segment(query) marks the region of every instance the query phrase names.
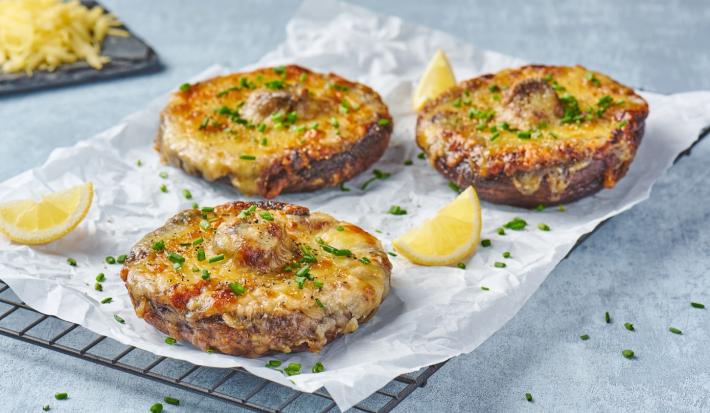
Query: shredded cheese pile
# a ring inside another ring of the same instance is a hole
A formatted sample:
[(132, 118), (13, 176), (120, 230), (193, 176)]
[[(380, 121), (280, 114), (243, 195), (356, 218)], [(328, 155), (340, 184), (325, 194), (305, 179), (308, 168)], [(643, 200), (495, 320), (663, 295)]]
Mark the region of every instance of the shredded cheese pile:
[(110, 61), (108, 57), (101, 55), (101, 45), (107, 35), (128, 37), (128, 32), (118, 28), (121, 24), (116, 17), (105, 12), (103, 8), (95, 6), (90, 9), (83, 5), (77, 0), (68, 1), (56, 0), (0, 0), (0, 67), (2, 72), (9, 73), (24, 71), (30, 76), (35, 69), (52, 71), (58, 66), (83, 60), (97, 70)]

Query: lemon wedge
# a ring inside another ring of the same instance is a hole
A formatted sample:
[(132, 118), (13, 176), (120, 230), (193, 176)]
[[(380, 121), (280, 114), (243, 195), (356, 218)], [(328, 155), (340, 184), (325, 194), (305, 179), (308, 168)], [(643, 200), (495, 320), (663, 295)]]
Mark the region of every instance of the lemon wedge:
[(480, 203), (476, 192), (471, 185), (454, 200), (443, 208), (432, 218), (392, 242), (395, 250), (415, 264), (432, 266), (439, 265), (449, 265), (458, 263), (474, 253), (480, 241), (480, 237), (482, 224)]
[(447, 57), (445, 53), (441, 50), (437, 50), (428, 65), (415, 91), (413, 99), (413, 107), (418, 112), (425, 104), (429, 100), (438, 97), (441, 93), (456, 85), (455, 77)]
[(65, 190), (49, 194), (37, 201), (30, 199), (13, 201), (0, 204), (0, 231), (13, 241), (22, 244), (43, 244), (60, 239), (70, 232), (84, 219), (91, 205), (93, 197), (93, 186), (91, 182)]

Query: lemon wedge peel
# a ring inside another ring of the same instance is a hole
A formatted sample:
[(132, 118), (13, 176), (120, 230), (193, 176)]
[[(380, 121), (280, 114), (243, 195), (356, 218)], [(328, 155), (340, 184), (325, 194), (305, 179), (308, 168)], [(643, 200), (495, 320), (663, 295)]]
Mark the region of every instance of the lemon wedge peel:
[(52, 193), (45, 196), (38, 201), (27, 199), (7, 202), (0, 205), (0, 231), (11, 240), (18, 243), (31, 245), (48, 243), (64, 237), (78, 226), (88, 213), (93, 200), (93, 184), (89, 182), (61, 191)]
[(437, 97), (450, 88), (456, 85), (456, 81), (453, 71), (446, 55), (443, 51), (438, 49), (430, 61), (424, 73), (417, 86), (413, 99), (413, 107), (415, 111), (419, 111), (428, 101)]
[(482, 224), (480, 202), (474, 187), (469, 187), (458, 196), (458, 197), (438, 211), (435, 216), (393, 241), (393, 246), (396, 251), (417, 265), (439, 266), (456, 264), (463, 261), (475, 252), (479, 244)]

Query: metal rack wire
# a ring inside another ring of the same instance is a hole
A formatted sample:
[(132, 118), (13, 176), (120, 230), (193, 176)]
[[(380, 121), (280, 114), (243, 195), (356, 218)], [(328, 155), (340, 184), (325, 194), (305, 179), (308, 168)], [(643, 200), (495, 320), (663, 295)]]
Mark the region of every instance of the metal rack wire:
[[(9, 337), (131, 374), (259, 412), (306, 411), (335, 412), (339, 411), (329, 394), (323, 388), (311, 394), (300, 392), (255, 376), (240, 368), (221, 369), (204, 367), (181, 361), (155, 355), (132, 346), (127, 346), (104, 336), (98, 335), (82, 327), (36, 311), (22, 302), (4, 282), (0, 281), (0, 334)], [(353, 411), (370, 412), (388, 412), (419, 387), (424, 386), (428, 378), (440, 368), (443, 363), (424, 368), (417, 372), (400, 376), (354, 407)]]

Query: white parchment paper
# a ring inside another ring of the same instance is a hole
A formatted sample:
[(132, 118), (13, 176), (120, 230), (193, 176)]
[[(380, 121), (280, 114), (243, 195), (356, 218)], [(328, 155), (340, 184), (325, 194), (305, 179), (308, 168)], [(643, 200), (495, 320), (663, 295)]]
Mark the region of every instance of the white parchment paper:
[[(648, 198), (653, 183), (670, 167), (675, 157), (697, 139), (702, 128), (710, 125), (710, 91), (666, 96), (643, 93), (651, 108), (644, 140), (627, 176), (614, 188), (568, 206), (565, 213), (553, 208), (541, 213), (484, 203), (484, 238), (492, 239), (493, 247), (480, 249), (463, 270), (446, 267), (417, 267), (398, 257), (393, 259), (392, 291), (374, 318), (353, 334), (338, 339), (319, 354), (303, 353), (277, 356), (286, 363), (300, 362), (305, 373), (287, 378), (280, 372), (263, 367), (267, 358), (255, 360), (202, 352), (186, 344), (167, 346), (162, 335), (136, 316), (118, 274), (120, 266), (104, 264), (104, 256), (124, 254), (142, 235), (163, 224), (166, 219), (192, 203), (181, 196), (181, 189), (188, 188), (201, 205), (212, 205), (242, 197), (225, 184), (212, 185), (160, 164), (152, 145), (165, 95), (110, 129), (70, 148), (56, 149), (42, 167), (32, 169), (0, 184), (0, 201), (36, 195), (93, 180), (97, 194), (88, 216), (76, 230), (62, 240), (40, 247), (20, 246), (0, 238), (0, 275), (25, 302), (38, 310), (84, 326), (93, 331), (152, 352), (206, 366), (221, 367), (242, 366), (254, 374), (303, 391), (313, 391), (324, 385), (343, 410), (353, 405), (399, 375), (473, 350), (512, 318), (579, 238), (601, 222)], [(366, 193), (357, 188), (372, 174), (369, 170), (348, 184), (352, 191), (326, 190), (308, 194), (281, 196), (279, 200), (301, 204), (339, 216), (377, 234), (390, 250), (390, 240), (431, 215), (455, 196), (443, 178), (418, 157), (414, 141), (415, 116), (410, 109), (412, 86), (437, 48), (446, 50), (460, 79), (521, 64), (521, 60), (495, 53), (482, 51), (447, 34), (408, 24), (395, 17), (383, 17), (349, 4), (307, 0), (287, 27), (287, 41), (251, 67), (293, 62), (321, 71), (332, 71), (372, 86), (383, 95), (396, 121), (392, 144), (375, 167), (393, 173), (391, 178), (371, 184)], [(499, 236), (494, 230), (517, 215), (529, 222), (528, 229)], [(385, 212), (394, 203), (408, 210), (407, 216), (392, 216)], [(93, 290), (95, 275), (105, 272), (104, 293)], [(202, 79), (227, 71), (215, 66), (195, 78)], [(324, 373), (310, 374), (310, 367), (319, 360), (327, 367)], [(553, 229), (544, 233), (536, 228), (541, 221)], [(67, 266), (66, 257), (76, 258), (78, 267)], [(493, 268), (494, 261), (506, 261), (507, 268)], [(115, 302), (101, 305), (100, 299), (112, 296)], [(114, 313), (127, 320), (123, 325), (113, 320)], [(161, 194), (158, 186), (166, 183), (170, 192)], [(512, 259), (502, 260), (501, 252), (511, 251)], [(168, 180), (160, 179), (159, 171), (168, 171)], [(413, 166), (402, 165), (407, 158), (415, 161)]]

